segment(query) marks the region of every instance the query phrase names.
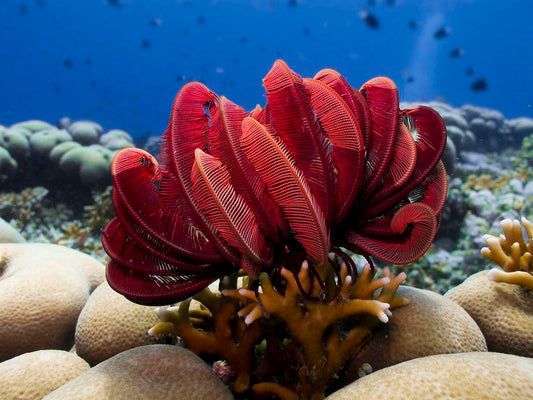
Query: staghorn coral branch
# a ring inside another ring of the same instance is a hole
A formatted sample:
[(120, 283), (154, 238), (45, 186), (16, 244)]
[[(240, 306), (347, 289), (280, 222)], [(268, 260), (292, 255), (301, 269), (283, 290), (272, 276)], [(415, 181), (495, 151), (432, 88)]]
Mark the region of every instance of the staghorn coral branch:
[[(285, 291), (283, 295), (274, 289), (268, 275), (262, 273), (259, 278), (261, 283), (262, 293), (256, 294), (246, 288), (235, 291), (223, 291), (224, 295), (231, 296), (242, 301), (255, 302), (255, 307), (246, 306), (240, 311), (246, 311), (246, 323), (251, 323), (261, 316), (259, 302), (265, 312), (283, 320), (294, 339), (301, 347), (304, 367), (300, 368), (299, 392), (318, 393), (321, 399), (321, 392), (345, 363), (348, 358), (353, 355), (370, 332), (380, 322), (387, 322), (390, 305), (386, 302), (373, 299), (374, 291), (383, 288), (383, 298), (391, 301), (399, 284), (405, 279), (404, 275), (392, 280), (389, 271), (385, 272), (388, 276), (372, 282), (370, 267), (366, 266), (357, 284), (353, 285), (352, 278), (347, 272), (347, 268), (344, 263), (339, 270), (339, 280), (336, 285), (336, 296), (326, 294), (326, 298), (333, 298), (326, 302), (314, 300), (301, 296), (295, 275), (283, 267), (280, 272), (286, 283)], [(339, 320), (358, 314), (365, 314), (362, 318), (369, 322), (352, 329), (342, 342), (340, 330), (335, 324)], [(308, 288), (311, 284), (309, 263), (303, 262), (297, 276), (303, 288)], [(260, 386), (254, 385), (253, 390), (258, 393), (266, 391), (279, 396), (279, 387), (272, 383)], [(354, 294), (361, 294), (363, 298), (355, 298)]]
[[(265, 329), (258, 324), (247, 325), (241, 331), (238, 340), (234, 341), (234, 325), (231, 321), (235, 313), (235, 302), (229, 297), (218, 295), (205, 288), (201, 293), (193, 297), (198, 300), (205, 301), (214, 318), (214, 334), (203, 332), (197, 329), (192, 325), (189, 313), (191, 300), (184, 301), (177, 307), (170, 307), (166, 309), (156, 309), (162, 321), (149, 330), (149, 334), (154, 335), (159, 333), (168, 332), (180, 337), (185, 341), (189, 349), (197, 354), (218, 354), (232, 366), (236, 379), (233, 385), (235, 392), (239, 393), (249, 389), (252, 364), (251, 356), (255, 345), (265, 333)], [(228, 282), (223, 281), (221, 286), (229, 286)]]
[[(395, 291), (405, 278), (405, 273), (394, 278), (386, 267), (382, 279), (372, 280), (374, 273), (367, 264), (355, 283), (344, 262), (336, 269), (330, 264), (320, 268), (311, 267), (307, 262), (303, 262), (298, 272), (294, 273), (285, 268), (279, 269), (284, 285), (274, 287), (268, 274), (262, 272), (259, 277), (260, 288), (256, 291), (238, 286), (236, 277), (222, 279), (220, 295), (207, 289), (193, 297), (208, 309), (199, 309), (198, 317), (207, 319), (211, 315), (213, 333), (202, 332), (193, 325), (191, 317), (190, 301), (182, 302), (179, 307), (170, 307), (159, 311), (162, 322), (153, 327), (150, 333), (171, 332), (181, 337), (194, 352), (217, 354), (226, 360), (233, 368), (236, 378), (233, 387), (235, 392), (241, 393), (250, 388), (258, 399), (273, 395), (283, 400), (318, 400), (324, 398), (326, 388), (349, 358), (354, 356), (379, 322), (388, 322), (390, 304), (397, 306), (405, 304), (405, 300), (395, 297)], [(264, 337), (268, 351), (262, 357), (256, 358), (255, 368), (252, 372), (252, 355), (257, 353), (259, 343)], [(355, 315), (359, 316), (348, 329), (338, 322)], [(264, 379), (261, 383), (251, 384), (252, 377)], [(286, 377), (298, 378), (294, 382)]]
[(530, 290), (533, 290), (533, 275), (527, 272), (523, 271), (519, 271), (507, 272), (494, 268), (488, 271), (487, 278), (495, 282), (505, 282), (505, 283), (521, 285)]
[[(488, 272), (488, 278), (494, 281), (511, 283), (521, 285), (529, 289), (533, 288), (533, 225), (526, 218), (522, 217), (521, 221), (506, 219), (502, 220), (501, 224), (504, 234), (498, 237), (491, 235), (484, 235), (483, 239), (488, 246), (481, 249), (481, 254), (488, 259), (502, 267), (504, 271), (494, 269)], [(523, 229), (528, 237), (524, 239)]]

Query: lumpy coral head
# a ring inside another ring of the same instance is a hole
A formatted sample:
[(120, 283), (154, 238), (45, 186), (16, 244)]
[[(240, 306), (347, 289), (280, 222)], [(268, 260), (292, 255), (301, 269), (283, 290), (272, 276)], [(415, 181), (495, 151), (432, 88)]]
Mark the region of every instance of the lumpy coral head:
[(318, 268), (328, 263), (328, 252), (346, 248), (368, 257), (373, 256), (390, 263), (402, 264), (414, 261), (424, 253), (433, 241), (446, 194), (446, 173), (440, 160), (446, 141), (445, 125), (439, 115), (430, 107), (418, 106), (400, 110), (395, 83), (386, 77), (373, 78), (358, 90), (351, 87), (338, 72), (328, 69), (318, 72), (314, 78), (302, 78), (279, 59), (264, 79), (267, 102), (265, 107), (248, 112), (224, 97), (219, 97), (199, 82), (188, 83), (178, 93), (174, 101), (159, 160), (142, 150), (131, 148), (121, 150), (112, 161), (113, 197), (116, 216), (105, 229), (102, 238), (104, 247), (111, 258), (107, 268), (107, 279), (112, 287), (133, 301), (150, 304), (167, 304), (189, 297), (229, 271), (241, 268), (254, 280), (262, 270), (285, 267), (291, 269), (307, 259)]

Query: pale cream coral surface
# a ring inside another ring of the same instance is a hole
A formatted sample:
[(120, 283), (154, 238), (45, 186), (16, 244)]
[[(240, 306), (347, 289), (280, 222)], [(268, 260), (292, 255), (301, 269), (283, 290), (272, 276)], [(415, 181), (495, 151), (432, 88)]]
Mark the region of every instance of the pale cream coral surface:
[(398, 295), (408, 300), (408, 304), (394, 309), (388, 323), (380, 325), (373, 331), (371, 337), (354, 359), (347, 364), (343, 372), (344, 377), (343, 381), (348, 383), (358, 378), (362, 370), (370, 368), (374, 371), (415, 358), (437, 354), (482, 351), (487, 351), (486, 343), (482, 333), (475, 322), (466, 312), (463, 308), (451, 300), (431, 291), (403, 286), (396, 291)]
[(160, 321), (154, 307), (144, 306), (133, 303), (113, 290), (107, 282), (103, 282), (90, 296), (79, 317), (75, 333), (76, 352), (88, 362), (93, 365), (105, 360), (116, 354), (128, 349), (139, 346), (154, 343), (154, 338), (148, 335), (148, 330)]
[(487, 352), (462, 353), (435, 355), (411, 360), (377, 371), (360, 379), (330, 395), (326, 400), (413, 400), (483, 400), (530, 400), (533, 393), (533, 359), (508, 354)]
[(0, 361), (31, 351), (43, 349), (69, 349), (74, 341), (74, 332), (77, 318), (90, 294), (104, 279), (104, 266), (86, 254), (67, 248), (55, 245), (22, 243), (12, 244), (0, 244), (0, 320)]
[(38, 351), (26, 353), (0, 363), (0, 399), (5, 400), (39, 400), (72, 379), (89, 369), (88, 363), (74, 354), (60, 350), (40, 350)]
[(44, 398), (48, 400), (128, 400), (139, 399), (162, 400), (232, 400), (233, 396), (220, 380), (201, 359), (190, 351), (182, 347), (167, 345), (148, 345), (134, 348), (121, 353), (101, 363), (74, 379)]
[(473, 275), (461, 284), (447, 292), (445, 296), (461, 305), (477, 323), (486, 338), (489, 351), (496, 351), (531, 357), (533, 357), (533, 293), (522, 286), (500, 282), (491, 281), (487, 277), (488, 271), (482, 271)]

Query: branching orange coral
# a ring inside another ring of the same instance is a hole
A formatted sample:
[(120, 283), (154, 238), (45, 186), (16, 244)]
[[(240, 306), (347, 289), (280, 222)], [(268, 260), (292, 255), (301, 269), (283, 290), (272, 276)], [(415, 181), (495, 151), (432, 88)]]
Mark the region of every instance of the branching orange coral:
[[(488, 259), (493, 261), (502, 267), (504, 271), (497, 269), (491, 269), (488, 274), (488, 278), (494, 281), (521, 285), (533, 291), (533, 224), (523, 216), (520, 223), (518, 220), (505, 219), (501, 221), (501, 224), (504, 234), (499, 236), (489, 235), (484, 235), (483, 238), (488, 247), (481, 248), (481, 254)], [(528, 236), (524, 239), (523, 230)]]
[(393, 279), (388, 269), (384, 270), (384, 278), (374, 280), (371, 268), (367, 265), (354, 283), (344, 263), (336, 272), (332, 265), (324, 269), (316, 270), (318, 277), (311, 272), (311, 268), (305, 260), (297, 274), (283, 268), (280, 272), (281, 285), (273, 285), (271, 279), (265, 272), (259, 276), (260, 289), (237, 288), (236, 281), (225, 278), (221, 285), (221, 294), (216, 294), (207, 289), (194, 297), (209, 309), (214, 323), (212, 332), (198, 330), (191, 321), (190, 301), (159, 311), (162, 322), (151, 329), (150, 334), (170, 332), (181, 337), (194, 352), (216, 354), (228, 361), (235, 373), (234, 392), (239, 393), (251, 390), (257, 398), (274, 395), (282, 399), (322, 399), (328, 386), (347, 361), (353, 357), (378, 322), (388, 322), (389, 308), (405, 304), (405, 300), (394, 296), (397, 288), (405, 278), (405, 273)]

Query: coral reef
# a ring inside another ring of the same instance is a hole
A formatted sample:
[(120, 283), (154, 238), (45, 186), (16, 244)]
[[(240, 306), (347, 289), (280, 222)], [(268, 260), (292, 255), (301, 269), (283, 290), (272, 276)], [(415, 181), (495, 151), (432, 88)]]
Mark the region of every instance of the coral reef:
[(422, 400), (454, 400), (495, 399), (504, 400), (529, 399), (533, 390), (533, 360), (530, 358), (498, 353), (480, 352), (435, 355), (407, 361), (371, 374), (360, 379), (331, 395), (326, 400), (352, 400), (356, 399), (375, 400), (409, 400), (413, 399)]
[(487, 278), (489, 271), (483, 270), (468, 277), (464, 282), (448, 291), (444, 296), (456, 302), (467, 311), (470, 316), (474, 319), (481, 330), (487, 342), (488, 351), (507, 353), (529, 357), (533, 357), (533, 293), (524, 286), (493, 281)]
[(112, 130), (105, 133), (100, 125), (91, 121), (80, 121), (72, 122), (68, 119), (63, 119), (55, 126), (45, 121), (31, 120), (14, 124), (9, 127), (0, 126), (0, 181), (7, 190), (21, 190), (20, 183), (24, 182), (25, 186), (43, 185), (51, 192), (69, 193), (76, 189), (85, 191), (99, 187), (104, 187), (110, 183), (110, 163), (113, 156), (120, 149), (133, 146), (133, 140), (126, 132), (119, 130)]
[(13, 226), (26, 241), (33, 242), (58, 244), (76, 249), (93, 256), (101, 261), (105, 261), (106, 255), (102, 248), (100, 238), (101, 232), (105, 225), (114, 215), (111, 198), (111, 186), (100, 191), (92, 190), (92, 203), (82, 205), (82, 212), (79, 204), (70, 202), (70, 197), (57, 202), (52, 199), (48, 190), (43, 187), (26, 188), (19, 192), (0, 192), (0, 217)]
[(93, 292), (85, 304), (76, 324), (75, 341), (76, 353), (93, 366), (121, 352), (134, 347), (161, 342), (158, 337), (149, 336), (147, 331), (160, 320), (152, 307), (142, 306), (131, 302), (111, 289), (107, 283), (103, 282)]
[(471, 316), (460, 306), (455, 302), (443, 296), (431, 291), (404, 286), (400, 286), (396, 294), (407, 300), (409, 304), (394, 310), (387, 324), (381, 324), (372, 332), (372, 336), (342, 370), (341, 377), (342, 386), (350, 383), (361, 376), (361, 371), (370, 368), (373, 372), (408, 360), (438, 354), (487, 351), (487, 345), (481, 330)]
[(77, 355), (63, 350), (40, 350), (32, 352), (24, 353), (0, 364), (0, 398), (4, 400), (13, 400), (17, 399), (32, 400), (40, 400), (50, 393), (89, 369), (88, 363)]
[(207, 288), (192, 297), (206, 308), (189, 310), (190, 300), (182, 302), (180, 306), (158, 309), (162, 321), (150, 330), (151, 335), (169, 332), (182, 338), (190, 349), (198, 354), (215, 354), (227, 361), (233, 372), (233, 388), (236, 393), (243, 393), (249, 390), (260, 397), (275, 395), (282, 399), (320, 399), (324, 397), (328, 385), (332, 384), (344, 364), (357, 353), (377, 325), (388, 321), (389, 309), (405, 304), (405, 299), (393, 296), (406, 275), (393, 278), (386, 269), (384, 278), (372, 280), (374, 273), (368, 264), (354, 283), (345, 263), (338, 269), (333, 266), (340, 260), (332, 260), (332, 264), (319, 277), (315, 277), (306, 260), (297, 275), (283, 268), (280, 272), (279, 283), (274, 286), (269, 276), (263, 272), (259, 278), (259, 291), (237, 286), (236, 275), (222, 279), (221, 293), (215, 293)]
[(135, 348), (122, 352), (90, 369), (46, 396), (43, 400), (115, 399), (134, 399), (199, 400), (215, 399), (220, 400), (233, 400), (231, 393), (198, 356), (183, 348), (169, 345), (148, 345)]
[[(500, 222), (504, 233), (497, 237), (493, 235), (486, 235), (482, 237), (488, 247), (481, 248), (482, 255), (502, 267), (503, 271), (496, 269), (491, 269), (487, 275), (489, 279), (498, 282), (503, 282), (521, 285), (533, 291), (533, 224), (523, 216), (521, 221), (515, 220), (505, 219)], [(523, 230), (526, 232), (527, 237), (524, 239)]]
[(74, 331), (78, 317), (91, 292), (104, 280), (104, 266), (86, 254), (57, 245), (30, 243), (2, 243), (0, 247), (0, 327), (0, 361), (31, 351), (50, 348), (68, 350), (74, 342)]

